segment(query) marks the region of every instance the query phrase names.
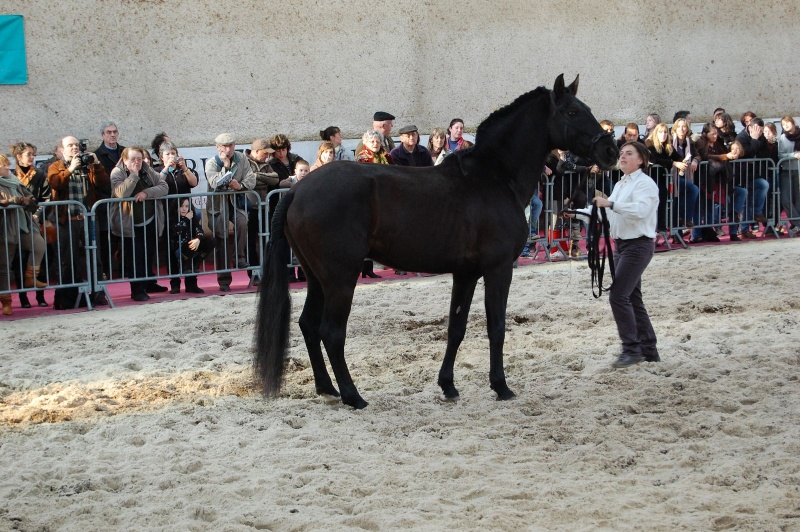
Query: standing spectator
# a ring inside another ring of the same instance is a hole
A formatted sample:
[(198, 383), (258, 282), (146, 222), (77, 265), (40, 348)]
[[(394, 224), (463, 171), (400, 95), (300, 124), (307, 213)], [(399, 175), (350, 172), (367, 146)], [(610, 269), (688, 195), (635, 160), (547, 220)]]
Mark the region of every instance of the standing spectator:
[(131, 298), (135, 301), (146, 301), (151, 298), (147, 293), (154, 281), (141, 281), (137, 279), (154, 275), (152, 271), (155, 260), (159, 237), (164, 229), (165, 219), (163, 202), (154, 200), (167, 195), (169, 188), (162, 175), (151, 168), (144, 160), (145, 148), (129, 147), (123, 150), (120, 161), (111, 172), (110, 178), (115, 198), (132, 198), (132, 201), (113, 203), (111, 213), (112, 232), (123, 239), (124, 273), (130, 280)]
[(343, 149), (342, 144), (342, 137), (340, 128), (334, 126), (331, 126), (320, 132), (320, 136), (323, 141), (330, 142), (334, 148), (334, 160), (353, 160), (353, 156), (348, 151)]
[[(197, 176), (186, 166), (185, 159), (179, 155), (177, 147), (171, 141), (165, 141), (159, 145), (160, 152), (158, 158), (162, 163), (162, 169), (160, 172), (168, 187), (168, 195), (185, 194), (191, 194), (193, 188), (197, 186), (198, 182)], [(176, 200), (171, 200), (168, 208), (173, 212), (177, 212), (180, 201)]]
[(422, 167), (433, 166), (430, 152), (424, 147), (419, 145), (419, 136), (417, 127), (413, 125), (403, 127), (399, 131), (401, 145), (394, 148), (390, 153), (395, 164), (403, 166)]
[(473, 143), (463, 138), (464, 126), (464, 121), (458, 117), (451, 120), (447, 130), (448, 134), (447, 143), (447, 149), (451, 152), (457, 151), (471, 147)]
[[(72, 136), (67, 136), (62, 139), (64, 159), (55, 161), (48, 169), (47, 178), (51, 186), (51, 196), (53, 201), (72, 200), (90, 209), (104, 192), (110, 190), (110, 183), (108, 175), (95, 154), (91, 152), (83, 154), (92, 162), (85, 161), (80, 156), (80, 141)], [(85, 261), (84, 246), (88, 244), (84, 239), (84, 212), (75, 204), (55, 206), (56, 218), (60, 227), (58, 234), (58, 257), (60, 268), (59, 284), (79, 283), (83, 279), (91, 279), (91, 274)], [(61, 310), (72, 308), (78, 299), (78, 288), (60, 288), (55, 291), (54, 308)], [(108, 305), (104, 292), (99, 292), (91, 295), (94, 305)]]
[(106, 122), (101, 125), (101, 132), (102, 142), (98, 148), (94, 152), (101, 164), (109, 175), (120, 159), (121, 153), (126, 148), (118, 143), (119, 133), (117, 125), (113, 122)]
[[(266, 139), (258, 138), (253, 141), (250, 149), (244, 151), (255, 180), (254, 190), (258, 193), (260, 201), (265, 201), (269, 193), (279, 188), (280, 180), (278, 175), (269, 164), (267, 160), (274, 151)], [(251, 266), (257, 266), (261, 263), (260, 246), (260, 234), (264, 232), (259, 224), (259, 204), (251, 204), (248, 213), (248, 261)], [(263, 224), (268, 224), (279, 198), (277, 194), (270, 197), (269, 205), (266, 219), (261, 220)], [(256, 275), (253, 284), (258, 285), (261, 281)], [(253, 275), (249, 269), (247, 275)]]
[[(230, 267), (230, 257), (228, 252), (229, 222), (233, 223), (235, 258), (233, 262), (236, 268), (245, 269), (249, 267), (247, 259), (247, 230), (248, 222), (246, 205), (239, 198), (245, 196), (236, 194), (210, 195), (207, 209), (210, 219), (209, 225), (216, 239), (215, 246), (215, 268), (224, 271)], [(207, 160), (205, 167), (206, 176), (210, 190), (216, 192), (253, 190), (256, 181), (247, 158), (244, 154), (235, 151), (235, 139), (230, 133), (223, 133), (214, 138), (218, 155)], [(218, 283), (221, 291), (225, 292), (230, 291), (232, 276), (230, 272), (223, 271), (217, 274)], [(282, 148), (288, 152), (288, 148)]]
[[(120, 243), (116, 237), (109, 234), (109, 212), (110, 206), (106, 204), (97, 209), (95, 222), (98, 239), (98, 254), (100, 258), (104, 275), (108, 279), (112, 273), (112, 257), (119, 248)], [(106, 122), (101, 125), (101, 133), (102, 141), (100, 145), (95, 151), (96, 156), (108, 175), (119, 161), (120, 155), (125, 147), (118, 143), (119, 133), (117, 125), (113, 122)], [(98, 200), (111, 198), (111, 190), (101, 187), (97, 190)]]
[(291, 152), (291, 143), (285, 135), (278, 134), (270, 138), (269, 143), (270, 147), (273, 151), (272, 155), (267, 161), (271, 167), (278, 175), (280, 179), (280, 188), (287, 188), (291, 186), (291, 180), (288, 179), (295, 174), (295, 166), (299, 160), (304, 160), (298, 155)]
[(790, 221), (790, 234), (795, 237), (800, 229), (800, 182), (798, 178), (800, 166), (800, 130), (792, 117), (787, 115), (781, 119), (782, 132), (778, 141), (778, 154), (780, 159), (793, 157), (794, 161), (785, 162), (781, 167), (780, 182), (780, 195), (781, 205)]
[(161, 149), (161, 145), (166, 142), (171, 142), (170, 138), (165, 132), (157, 133), (151, 142), (152, 156), (152, 168), (155, 170), (160, 172), (164, 166), (164, 162), (160, 159)]
[(63, 147), (60, 140), (54, 148), (52, 156), (48, 159), (36, 163), (37, 168), (43, 172), (46, 175), (50, 165), (54, 162), (58, 160), (63, 159)]
[(308, 171), (312, 171), (337, 159), (334, 145), (329, 141), (323, 141), (318, 148), (316, 159), (314, 163)]
[[(34, 165), (37, 149), (35, 145), (25, 142), (20, 142), (10, 147), (12, 154), (16, 161), (16, 177), (31, 193), (36, 202), (40, 204), (51, 200), (51, 190), (44, 171)], [(48, 231), (46, 216), (42, 205), (31, 217), (37, 231), (43, 226)], [(40, 262), (33, 269), (33, 273), (39, 284), (45, 284), (47, 280), (47, 272)], [(36, 299), (39, 307), (47, 307), (43, 290), (36, 290)], [(21, 308), (31, 308), (26, 292), (19, 292)], [(29, 252), (18, 250), (22, 255), (19, 261), (14, 260), (14, 264), (27, 264), (29, 259)], [(17, 286), (22, 286), (22, 272), (15, 268), (15, 282)], [(34, 283), (26, 283), (30, 286)]]
[[(41, 262), (45, 251), (45, 243), (39, 231), (38, 224), (33, 221), (32, 216), (38, 209), (38, 204), (29, 190), (10, 171), (10, 160), (4, 155), (0, 154), (0, 291), (10, 290), (9, 269), (9, 262), (15, 255), (18, 247), (28, 252), (30, 257), (26, 264), (24, 286), (42, 288), (47, 285), (35, 279), (35, 270)], [(2, 315), (12, 315), (11, 294), (1, 294)], [(21, 206), (22, 210), (8, 208), (12, 206)]]
[[(189, 198), (182, 198), (178, 212), (171, 218), (170, 238), (172, 257), (171, 263), (177, 264), (176, 271), (171, 273), (184, 273), (185, 292), (199, 294), (204, 293), (203, 289), (198, 287), (197, 280), (197, 274), (202, 268), (202, 264), (208, 254), (213, 250), (215, 242), (214, 238), (205, 236), (204, 232), (198, 220), (194, 214)], [(180, 292), (180, 277), (174, 277), (169, 280), (171, 285), (170, 294), (176, 294)]]
[(431, 158), (434, 165), (441, 164), (445, 157), (451, 153), (447, 148), (447, 136), (445, 130), (441, 128), (433, 128), (429, 136), (427, 148), (431, 155)]
[(611, 133), (613, 136), (615, 128), (614, 123), (608, 120), (603, 120), (599, 122), (599, 123), (601, 127), (606, 133)]

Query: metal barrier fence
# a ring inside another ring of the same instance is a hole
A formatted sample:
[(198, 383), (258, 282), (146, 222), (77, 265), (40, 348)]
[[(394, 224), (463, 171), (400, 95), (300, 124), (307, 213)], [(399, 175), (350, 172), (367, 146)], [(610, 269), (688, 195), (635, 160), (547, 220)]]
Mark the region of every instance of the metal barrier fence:
[[(113, 306), (107, 286), (117, 283), (153, 283), (163, 278), (180, 285), (180, 278), (215, 273), (221, 286), (229, 284), (232, 271), (249, 270), (251, 278), (258, 275), (262, 255), (270, 236), (270, 213), (287, 189), (271, 191), (263, 201), (254, 191), (209, 192), (169, 196), (137, 202), (129, 198), (100, 200), (89, 210), (76, 200), (40, 203), (32, 233), (16, 229), (16, 238), (7, 238), (6, 228), (18, 226), (24, 211), (16, 205), (0, 210), (4, 238), (0, 242), (0, 295), (32, 292), (42, 289), (22, 282), (28, 267), (41, 282), (47, 283), (46, 289), (75, 289), (70, 307), (77, 307), (83, 297), (91, 310), (93, 303), (90, 294), (103, 291)], [(663, 204), (659, 211), (658, 239), (670, 249), (673, 242), (686, 247), (684, 232), (711, 229), (718, 233), (727, 225), (730, 234), (737, 235), (762, 222), (764, 230), (780, 238), (779, 228), (789, 225), (788, 235), (795, 236), (800, 222), (800, 160), (788, 157), (775, 163), (768, 159), (735, 160), (723, 163), (702, 162), (692, 178), (697, 200), (693, 200), (693, 190), (670, 170), (654, 165), (647, 170), (658, 185)], [(580, 191), (587, 206), (594, 194), (608, 195), (622, 174), (617, 170), (583, 176), (574, 172), (542, 177), (540, 217), (531, 219), (531, 254), (535, 259), (542, 252), (547, 260), (569, 257), (574, 244), (586, 238), (581, 222), (560, 217), (561, 209), (577, 207), (568, 203)], [(176, 228), (182, 220), (178, 207), (187, 198), (191, 204), (192, 218), (213, 235), (214, 244), (195, 254), (186, 252), (186, 240)], [(38, 233), (46, 243), (40, 261), (36, 261), (37, 247)], [(292, 254), (286, 258), (288, 267), (299, 266)], [(18, 272), (12, 290), (11, 270)], [(202, 217), (198, 207), (207, 203)]]

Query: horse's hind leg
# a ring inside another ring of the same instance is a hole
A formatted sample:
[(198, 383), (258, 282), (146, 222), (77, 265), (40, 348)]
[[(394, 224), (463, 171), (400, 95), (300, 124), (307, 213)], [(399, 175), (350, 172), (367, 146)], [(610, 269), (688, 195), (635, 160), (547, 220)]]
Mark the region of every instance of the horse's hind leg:
[(454, 274), (448, 325), (448, 337), (446, 350), (438, 378), (438, 383), (447, 399), (456, 399), (460, 394), (454, 385), (454, 362), (459, 347), (465, 335), (468, 316), (478, 277), (465, 277)]
[(314, 376), (316, 393), (338, 397), (339, 393), (333, 385), (325, 365), (321, 347), (320, 329), (324, 304), (324, 295), (319, 280), (310, 272), (306, 273), (308, 283), (307, 298), (299, 320), (299, 325), (303, 334)]
[[(326, 292), (324, 309), (320, 331), (321, 337), (326, 349), (331, 366), (338, 384), (342, 402), (357, 409), (361, 409), (369, 405), (359, 394), (349, 373), (344, 355), (347, 322), (351, 308), (355, 283), (350, 284), (346, 281), (342, 281), (339, 286)], [(357, 274), (352, 277), (354, 282)]]
[(515, 397), (514, 392), (509, 389), (506, 383), (503, 364), (503, 350), (505, 334), (506, 309), (512, 274), (512, 268), (510, 263), (507, 267), (501, 268), (489, 275), (484, 275), (486, 297), (485, 304), (487, 319), (487, 328), (490, 345), (490, 386), (497, 394), (497, 400), (507, 400)]

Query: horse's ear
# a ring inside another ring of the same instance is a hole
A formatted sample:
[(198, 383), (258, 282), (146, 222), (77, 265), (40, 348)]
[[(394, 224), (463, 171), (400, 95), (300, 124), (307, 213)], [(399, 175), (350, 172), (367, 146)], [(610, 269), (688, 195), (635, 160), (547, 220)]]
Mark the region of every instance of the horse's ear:
[(568, 89), (574, 97), (577, 94), (579, 81), (579, 75), (576, 75), (576, 78), (568, 88)]
[(560, 99), (564, 94), (565, 88), (564, 81), (564, 77), (563, 73), (556, 78), (553, 91), (556, 99)]

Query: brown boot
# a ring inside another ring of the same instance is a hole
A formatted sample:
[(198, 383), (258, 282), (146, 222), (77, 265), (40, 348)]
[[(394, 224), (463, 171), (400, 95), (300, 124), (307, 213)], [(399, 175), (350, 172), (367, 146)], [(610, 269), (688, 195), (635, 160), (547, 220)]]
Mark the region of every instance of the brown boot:
[(0, 295), (0, 303), (2, 303), (2, 314), (7, 316), (13, 314), (12, 307), (12, 299), (10, 294), (6, 294), (4, 295)]
[(35, 287), (36, 288), (43, 288), (48, 286), (47, 283), (42, 282), (37, 279), (38, 272), (38, 268), (28, 266), (25, 272), (23, 282), (24, 287), (27, 288)]

